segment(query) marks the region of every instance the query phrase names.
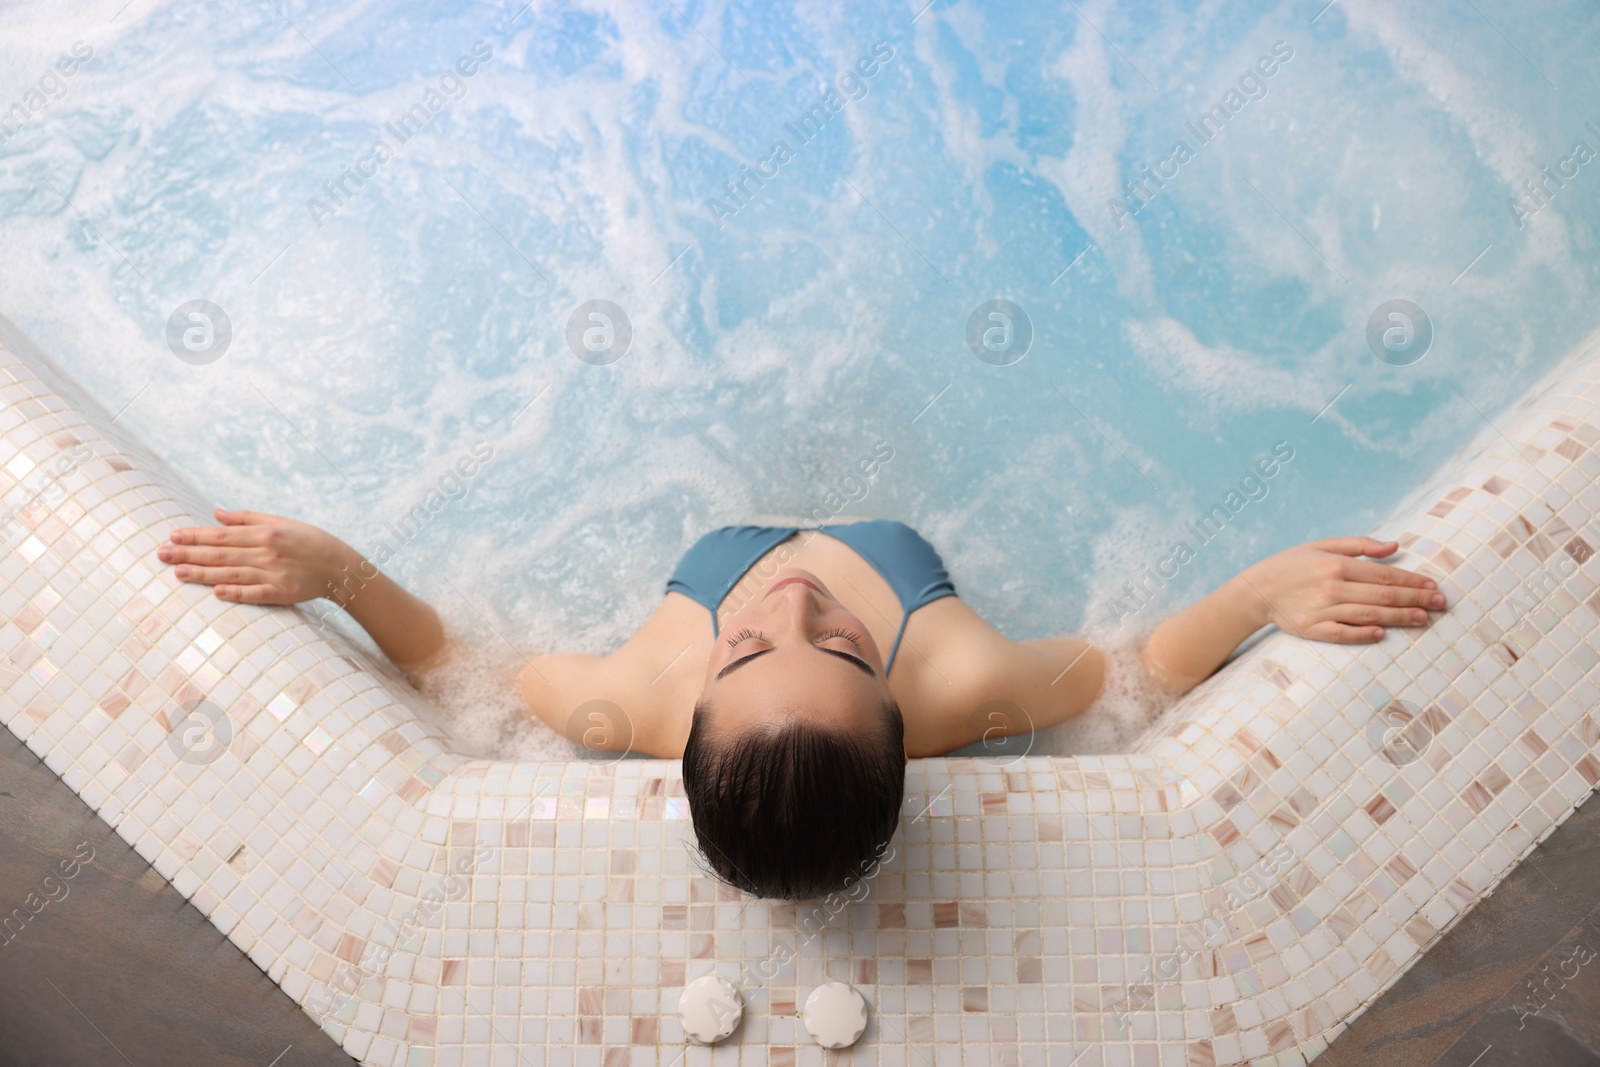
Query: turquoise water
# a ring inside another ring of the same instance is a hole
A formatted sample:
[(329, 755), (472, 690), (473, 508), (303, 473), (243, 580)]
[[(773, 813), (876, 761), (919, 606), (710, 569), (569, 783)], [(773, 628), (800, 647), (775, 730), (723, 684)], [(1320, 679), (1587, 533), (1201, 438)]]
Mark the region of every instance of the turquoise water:
[[(0, 306), (127, 425), (217, 502), (299, 516), (387, 558), (388, 569), (495, 640), (527, 649), (611, 647), (648, 614), (677, 555), (707, 527), (763, 515), (899, 517), (917, 525), (944, 552), (961, 594), (1006, 632), (1021, 637), (1129, 622), (1122, 584), (1194, 547), (1142, 620), (1199, 593), (1255, 559), (1308, 538), (1360, 532), (1600, 321), (1595, 245), (1600, 196), (1600, 138), (1594, 6), (1348, 3), (1141, 5), (866, 4), (224, 4), (0, 6), (0, 104), (22, 106), (0, 133)], [(168, 318), (195, 299), (220, 306), (232, 327), (225, 352), (199, 320)], [(1219, 502), (1230, 517), (1208, 541), (1189, 526)], [(1398, 299), (1427, 315), (1399, 321), (1373, 312)], [(493, 456), (464, 480), (455, 468), (487, 446)], [(981, 311), (1007, 300), (1009, 323)]]

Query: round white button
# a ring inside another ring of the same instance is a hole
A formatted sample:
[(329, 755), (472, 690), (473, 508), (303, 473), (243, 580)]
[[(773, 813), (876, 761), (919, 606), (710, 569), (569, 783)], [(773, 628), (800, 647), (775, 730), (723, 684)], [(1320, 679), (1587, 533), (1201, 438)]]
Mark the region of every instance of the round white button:
[(867, 1025), (868, 1005), (861, 993), (847, 983), (832, 981), (817, 987), (807, 997), (802, 1013), (805, 1027), (815, 1040), (825, 1048), (838, 1049), (850, 1046), (860, 1039)]
[(694, 980), (686, 986), (680, 999), (680, 1015), (685, 1032), (694, 1040), (703, 1044), (713, 1044), (728, 1038), (738, 1027), (742, 1019), (743, 1003), (740, 993), (732, 983), (714, 973)]

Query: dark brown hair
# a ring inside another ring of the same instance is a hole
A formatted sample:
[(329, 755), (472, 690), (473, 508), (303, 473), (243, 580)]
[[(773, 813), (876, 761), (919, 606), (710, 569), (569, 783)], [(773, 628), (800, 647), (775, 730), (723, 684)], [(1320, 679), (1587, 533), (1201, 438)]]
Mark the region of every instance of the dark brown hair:
[(881, 721), (859, 734), (829, 729), (798, 717), (778, 727), (760, 727), (728, 737), (712, 728), (709, 704), (697, 704), (682, 758), (682, 774), (697, 839), (704, 858), (718, 877), (737, 888), (761, 897), (793, 900), (813, 899), (842, 889), (869, 870), (895, 831), (904, 797), (905, 760), (903, 716), (894, 701), (885, 701)]

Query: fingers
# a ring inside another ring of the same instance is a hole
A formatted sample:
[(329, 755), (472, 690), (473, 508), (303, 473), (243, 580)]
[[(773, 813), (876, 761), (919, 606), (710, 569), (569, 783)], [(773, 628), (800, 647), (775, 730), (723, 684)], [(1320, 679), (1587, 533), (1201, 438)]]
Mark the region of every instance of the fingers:
[(1381, 541), (1368, 537), (1331, 538), (1313, 543), (1308, 547), (1346, 559), (1336, 561), (1325, 556), (1311, 563), (1310, 600), (1300, 608), (1298, 633), (1315, 640), (1344, 644), (1364, 644), (1381, 640), (1387, 627), (1417, 627), (1429, 624), (1428, 612), (1444, 610), (1449, 603), (1435, 581), (1415, 572), (1359, 557), (1385, 558), (1393, 555), (1400, 548), (1396, 541)]
[(1447, 603), (1444, 594), (1431, 589), (1402, 585), (1374, 584), (1348, 581), (1338, 585), (1337, 592), (1340, 601), (1346, 603), (1396, 608), (1443, 610)]
[(229, 585), (242, 584), (251, 585), (271, 582), (271, 576), (255, 567), (245, 566), (231, 566), (209, 567), (186, 565), (180, 565), (175, 568), (175, 576), (184, 582), (213, 585), (225, 584)]
[(1336, 604), (1322, 613), (1325, 620), (1350, 625), (1371, 627), (1396, 626), (1404, 627), (1423, 626), (1428, 623), (1428, 613), (1422, 609), (1409, 607), (1383, 607), (1361, 601)]
[(169, 536), (170, 543), (180, 545), (206, 545), (255, 546), (264, 543), (266, 535), (264, 528), (250, 526), (229, 526), (225, 527), (199, 527), (174, 529)]
[(1381, 627), (1348, 625), (1330, 620), (1326, 620), (1315, 624), (1305, 631), (1305, 636), (1315, 640), (1340, 644), (1367, 644), (1381, 640), (1385, 632)]
[(290, 520), (266, 513), (251, 511), (232, 511), (218, 507), (213, 514), (224, 525), (220, 527), (187, 527), (173, 530), (169, 539), (175, 544), (216, 545), (259, 545), (265, 542), (266, 534), (260, 527), (284, 526), (290, 524)]
[(175, 574), (180, 580), (191, 583), (212, 585), (216, 596), (220, 599), (240, 603), (285, 605), (297, 602), (286, 591), (271, 582), (271, 576), (254, 567), (199, 567), (183, 565), (175, 568)]
[(1436, 583), (1424, 575), (1394, 566), (1376, 563), (1365, 560), (1354, 559), (1344, 564), (1346, 579), (1388, 585), (1407, 585), (1431, 590), (1437, 588)]
[(275, 583), (272, 574), (250, 564), (261, 561), (260, 547), (274, 544), (273, 538), (283, 536), (270, 528), (289, 525), (289, 520), (266, 513), (216, 508), (213, 516), (224, 525), (217, 527), (193, 527), (174, 529), (170, 535), (170, 543), (158, 547), (158, 559), (175, 565), (174, 574), (180, 581), (213, 586), (215, 595), (220, 599), (238, 603), (283, 605), (295, 603), (296, 599)]
[(246, 510), (232, 510), (216, 508), (213, 515), (221, 522), (228, 526), (251, 525), (287, 525), (290, 521), (282, 517), (270, 514)]
[(1365, 556), (1380, 557), (1390, 555), (1398, 549), (1398, 543), (1393, 541), (1381, 542), (1369, 537), (1343, 537), (1326, 539), (1314, 543), (1316, 547), (1330, 552), (1353, 557)]
[(249, 585), (217, 585), (213, 591), (219, 599), (239, 603), (280, 605), (294, 603), (283, 596), (282, 592), (274, 586), (262, 584)]
[(157, 549), (157, 557), (164, 562), (178, 564), (195, 564), (206, 566), (242, 565), (260, 562), (259, 554), (253, 548), (226, 546), (228, 547), (164, 545)]

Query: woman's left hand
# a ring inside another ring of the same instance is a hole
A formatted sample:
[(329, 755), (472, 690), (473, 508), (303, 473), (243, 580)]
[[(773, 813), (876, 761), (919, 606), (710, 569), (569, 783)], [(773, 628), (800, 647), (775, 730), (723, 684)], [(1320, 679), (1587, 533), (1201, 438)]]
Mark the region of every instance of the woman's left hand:
[(1287, 632), (1311, 639), (1336, 643), (1370, 643), (1383, 638), (1385, 626), (1426, 626), (1429, 610), (1445, 610), (1446, 600), (1433, 581), (1417, 573), (1360, 557), (1387, 558), (1399, 549), (1398, 542), (1381, 542), (1365, 537), (1329, 538), (1296, 546), (1259, 562), (1236, 576), (1246, 603), (1254, 604), (1258, 625), (1275, 624)]

